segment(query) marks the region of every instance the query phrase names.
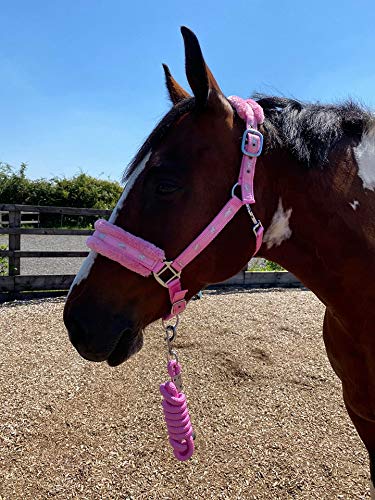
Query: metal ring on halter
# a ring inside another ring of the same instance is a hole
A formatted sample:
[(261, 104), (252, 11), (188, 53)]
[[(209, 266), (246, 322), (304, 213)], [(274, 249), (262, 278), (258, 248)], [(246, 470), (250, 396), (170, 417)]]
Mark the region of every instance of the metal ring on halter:
[(239, 183), (235, 183), (233, 187), (231, 193), (232, 198), (235, 196), (234, 191), (235, 193), (235, 189), (239, 186)]
[(165, 330), (166, 335), (165, 338), (166, 341), (168, 345), (169, 346), (171, 342), (173, 342), (175, 339), (177, 334), (176, 327), (177, 326), (168, 325)]
[(175, 327), (176, 329), (179, 323), (179, 315), (176, 315), (175, 318), (175, 324), (173, 325), (167, 325), (165, 321), (162, 318), (162, 325), (164, 330), (167, 330), (168, 327), (171, 326), (175, 329)]

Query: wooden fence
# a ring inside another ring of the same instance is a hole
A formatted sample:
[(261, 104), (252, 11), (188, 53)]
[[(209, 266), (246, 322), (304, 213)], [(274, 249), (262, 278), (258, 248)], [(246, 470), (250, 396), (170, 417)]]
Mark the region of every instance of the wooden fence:
[[(9, 224), (5, 227), (0, 228), (0, 235), (8, 235), (8, 250), (0, 250), (0, 257), (8, 257), (9, 269), (8, 276), (0, 276), (0, 300), (7, 300), (21, 297), (32, 292), (33, 296), (45, 295), (47, 291), (49, 295), (65, 294), (73, 281), (75, 275), (20, 275), (20, 258), (50, 258), (73, 257), (84, 257), (88, 255), (88, 251), (31, 251), (21, 250), (21, 235), (91, 235), (93, 230), (81, 229), (44, 228), (37, 227), (27, 228), (21, 226), (29, 222), (22, 222), (21, 213), (36, 214), (38, 221), (40, 214), (56, 214), (74, 216), (85, 216), (106, 217), (110, 216), (111, 210), (106, 210), (79, 208), (19, 205), (15, 204), (0, 204), (0, 212), (9, 214)], [(250, 287), (254, 288), (265, 287), (298, 287), (302, 284), (289, 272), (247, 272), (243, 271), (221, 284), (221, 286)]]
[(18, 298), (25, 292), (42, 292), (49, 291), (61, 293), (66, 293), (74, 279), (74, 275), (20, 275), (20, 258), (50, 258), (73, 257), (84, 257), (88, 255), (88, 251), (31, 251), (21, 250), (21, 235), (91, 235), (93, 230), (83, 229), (76, 229), (21, 227), (30, 223), (21, 219), (21, 213), (36, 214), (39, 220), (40, 214), (56, 214), (74, 216), (85, 216), (106, 217), (110, 216), (111, 210), (64, 207), (37, 206), (10, 204), (0, 204), (0, 212), (7, 212), (9, 216), (9, 223), (7, 227), (0, 228), (0, 234), (8, 235), (8, 250), (0, 250), (0, 257), (8, 257), (8, 276), (0, 276), (0, 296), (2, 300), (9, 298)]
[[(38, 228), (40, 223), (39, 217), (39, 213), (33, 212), (29, 212), (21, 211), (21, 224), (28, 225), (36, 225)], [(7, 211), (0, 211), (0, 227), (9, 226), (9, 212)], [(31, 218), (26, 216), (32, 216)]]

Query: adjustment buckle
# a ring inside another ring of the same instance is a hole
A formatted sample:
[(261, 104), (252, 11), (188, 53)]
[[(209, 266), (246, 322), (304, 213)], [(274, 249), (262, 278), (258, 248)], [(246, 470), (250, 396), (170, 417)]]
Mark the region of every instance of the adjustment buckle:
[(185, 299), (182, 299), (177, 301), (172, 304), (171, 313), (171, 315), (176, 316), (177, 316), (183, 312), (185, 310), (187, 303)]
[[(263, 146), (263, 134), (257, 130), (252, 128), (250, 128), (245, 130), (243, 134), (241, 146), (241, 150), (244, 155), (251, 157), (257, 157), (261, 154)], [(246, 146), (251, 142), (253, 148), (257, 147), (256, 151), (247, 151)], [(256, 138), (252, 137), (251, 136), (256, 136)], [(248, 136), (250, 134), (250, 139)]]
[[(172, 266), (173, 261), (165, 261), (163, 267), (158, 272), (154, 272), (152, 273), (157, 282), (163, 286), (167, 288), (168, 288), (168, 284), (177, 278), (180, 278), (181, 274), (181, 271), (176, 271)], [(167, 271), (172, 274), (169, 278), (167, 277), (163, 279), (162, 276)]]

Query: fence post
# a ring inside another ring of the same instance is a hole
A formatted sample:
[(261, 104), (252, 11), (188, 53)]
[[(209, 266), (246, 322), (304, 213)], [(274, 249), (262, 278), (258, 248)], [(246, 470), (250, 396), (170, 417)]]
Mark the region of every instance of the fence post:
[[(19, 251), (21, 248), (21, 234), (9, 234), (9, 251), (14, 252), (9, 255), (9, 276), (15, 276), (20, 274), (20, 258), (14, 254), (15, 251)], [(9, 210), (9, 228), (21, 228), (21, 212), (14, 207), (12, 210)]]

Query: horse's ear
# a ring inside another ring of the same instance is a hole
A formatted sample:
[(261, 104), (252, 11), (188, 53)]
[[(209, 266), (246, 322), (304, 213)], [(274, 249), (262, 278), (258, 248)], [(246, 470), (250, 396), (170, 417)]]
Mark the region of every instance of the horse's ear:
[(169, 96), (171, 100), (174, 105), (178, 103), (184, 99), (191, 97), (190, 94), (183, 89), (172, 76), (168, 67), (166, 64), (163, 64), (163, 69), (164, 69), (166, 85), (168, 90)]
[(209, 99), (211, 92), (209, 91), (215, 91), (211, 93), (223, 95), (217, 83), (210, 70), (206, 64), (196, 35), (189, 29), (183, 26), (181, 28), (181, 32), (184, 39), (185, 53), (186, 75), (190, 86), (194, 94), (198, 106), (202, 107), (206, 105)]

